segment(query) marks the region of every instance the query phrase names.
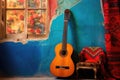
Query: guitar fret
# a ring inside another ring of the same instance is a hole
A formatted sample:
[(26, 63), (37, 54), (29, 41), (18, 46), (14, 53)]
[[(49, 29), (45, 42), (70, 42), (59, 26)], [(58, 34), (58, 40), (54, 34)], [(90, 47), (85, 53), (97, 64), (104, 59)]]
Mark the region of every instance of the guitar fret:
[(64, 22), (68, 22), (68, 20), (64, 20)]

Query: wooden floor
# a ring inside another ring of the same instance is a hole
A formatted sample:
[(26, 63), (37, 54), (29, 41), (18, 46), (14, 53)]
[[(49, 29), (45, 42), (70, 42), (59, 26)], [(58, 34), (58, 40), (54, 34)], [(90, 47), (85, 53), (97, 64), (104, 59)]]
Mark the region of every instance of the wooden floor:
[[(59, 79), (48, 77), (50, 78), (0, 78), (0, 80), (65, 80), (63, 79)], [(72, 80), (95, 80), (93, 79), (69, 79)], [(67, 80), (69, 80), (68, 78)]]
[(0, 78), (0, 80), (55, 80), (55, 78), (53, 77), (43, 77), (31, 78), (32, 77), (28, 78), (19, 77), (15, 77), (13, 78)]

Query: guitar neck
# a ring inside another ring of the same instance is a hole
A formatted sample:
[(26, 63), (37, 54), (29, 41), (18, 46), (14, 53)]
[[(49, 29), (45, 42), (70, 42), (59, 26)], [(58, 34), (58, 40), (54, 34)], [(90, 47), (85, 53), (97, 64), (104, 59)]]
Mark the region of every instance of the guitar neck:
[(62, 48), (63, 51), (66, 51), (67, 41), (67, 31), (68, 25), (68, 21), (70, 18), (70, 10), (68, 9), (66, 9), (64, 13), (64, 28), (63, 35)]
[(68, 20), (66, 18), (64, 21), (64, 26), (63, 37), (62, 46), (62, 50), (65, 50), (66, 51), (67, 39), (67, 32), (68, 24)]

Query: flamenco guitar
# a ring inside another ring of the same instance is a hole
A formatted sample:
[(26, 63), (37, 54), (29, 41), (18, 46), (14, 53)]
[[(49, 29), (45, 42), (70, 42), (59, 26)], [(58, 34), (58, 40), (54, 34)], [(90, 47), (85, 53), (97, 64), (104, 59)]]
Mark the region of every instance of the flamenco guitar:
[(55, 51), (56, 55), (52, 62), (51, 63), (50, 68), (50, 72), (54, 75), (58, 77), (68, 77), (72, 75), (74, 71), (74, 64), (71, 58), (71, 56), (73, 52), (73, 47), (69, 44), (67, 42), (67, 33), (68, 21), (70, 18), (70, 10), (68, 9), (67, 8), (64, 12), (64, 28), (63, 35), (63, 39), (62, 43), (57, 44), (55, 48)]

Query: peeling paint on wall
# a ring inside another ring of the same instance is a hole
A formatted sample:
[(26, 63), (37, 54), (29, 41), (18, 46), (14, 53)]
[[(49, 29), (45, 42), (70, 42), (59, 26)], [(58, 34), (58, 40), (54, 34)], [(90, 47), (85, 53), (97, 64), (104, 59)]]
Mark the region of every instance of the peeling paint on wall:
[(65, 9), (69, 9), (73, 7), (75, 5), (80, 1), (82, 0), (58, 0), (58, 4), (57, 13), (59, 15), (64, 12)]

